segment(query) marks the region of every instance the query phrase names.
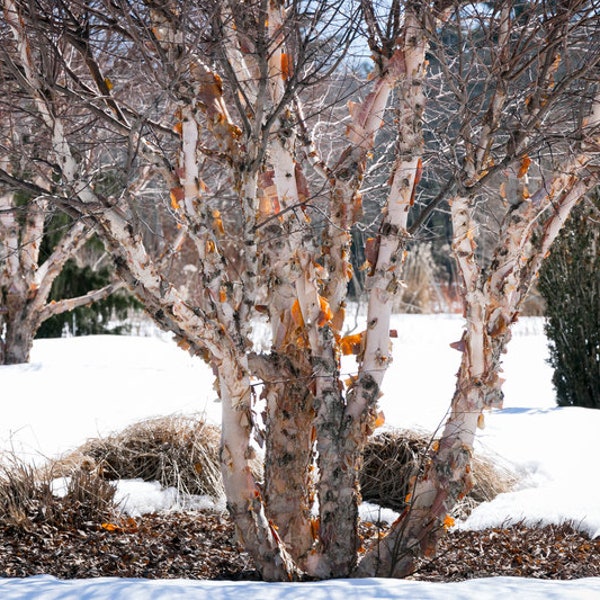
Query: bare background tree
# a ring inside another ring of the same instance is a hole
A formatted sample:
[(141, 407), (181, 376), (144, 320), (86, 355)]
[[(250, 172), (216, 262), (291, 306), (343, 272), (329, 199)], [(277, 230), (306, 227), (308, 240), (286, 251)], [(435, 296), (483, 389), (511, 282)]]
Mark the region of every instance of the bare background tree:
[[(42, 243), (47, 230), (47, 225), (54, 211), (46, 197), (33, 194), (22, 188), (20, 192), (9, 189), (0, 190), (0, 359), (0, 364), (15, 364), (28, 362), (33, 340), (40, 326), (50, 318), (105, 298), (123, 286), (122, 281), (116, 281), (80, 296), (54, 301), (50, 299), (53, 284), (69, 259), (73, 258), (94, 233), (79, 220), (57, 232), (59, 238), (48, 255), (42, 254)], [(19, 112), (16, 108), (6, 119), (8, 136), (2, 145), (6, 158), (3, 166), (6, 173), (21, 173), (20, 158), (28, 155), (20, 145), (15, 146), (10, 143), (18, 136), (18, 127), (11, 127), (9, 123), (19, 122)]]
[[(23, 171), (0, 170), (0, 178), (8, 193), (25, 190), (62, 208), (99, 233), (114, 258), (119, 275), (160, 326), (173, 332), (181, 347), (204, 358), (213, 368), (222, 408), (221, 462), (228, 506), (243, 541), (265, 580), (360, 575), (407, 576), (417, 555), (434, 552), (437, 539), (450, 524), (449, 511), (470, 488), (470, 463), (476, 427), (483, 426), (483, 411), (501, 404), (500, 360), (521, 305), (544, 256), (571, 208), (597, 180), (596, 157), (600, 111), (596, 102), (599, 10), (593, 2), (495, 4), (319, 1), (177, 2), (78, 0), (68, 2), (4, 0), (2, 56), (45, 144), (45, 165), (37, 164), (29, 148)], [(390, 363), (390, 316), (401, 282), (406, 246), (430, 224), (434, 210), (450, 207), (454, 252), (466, 317), (465, 335), (455, 346), (464, 354), (447, 424), (419, 478), (412, 483), (411, 503), (387, 536), (368, 549), (359, 564), (358, 475), (364, 443), (383, 419), (377, 408), (382, 379)], [(364, 333), (343, 335), (348, 284), (353, 277), (352, 236), (371, 193), (380, 203), (363, 248), (368, 314)], [(267, 318), (273, 339), (269, 352), (254, 346), (252, 323)], [(180, 267), (194, 256), (197, 278), (193, 299), (182, 292)], [(340, 356), (356, 354), (357, 372), (347, 380), (340, 374)], [(355, 68), (347, 85), (351, 52), (368, 50), (372, 58)], [(260, 444), (264, 445), (264, 482), (257, 481), (253, 464)], [(118, 175), (109, 194), (94, 183), (107, 170)], [(429, 185), (418, 187), (424, 172)]]

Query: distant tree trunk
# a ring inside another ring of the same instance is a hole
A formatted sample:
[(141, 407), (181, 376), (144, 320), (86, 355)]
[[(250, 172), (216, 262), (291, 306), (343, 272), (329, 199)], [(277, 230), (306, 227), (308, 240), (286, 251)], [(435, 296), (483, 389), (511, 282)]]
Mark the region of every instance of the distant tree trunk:
[(5, 318), (6, 335), (3, 343), (2, 364), (7, 365), (26, 363), (29, 362), (30, 351), (33, 343), (32, 327), (22, 315), (24, 306), (20, 302), (16, 302), (12, 299), (8, 298), (6, 304), (6, 308), (7, 312)]
[[(0, 360), (5, 364), (28, 363), (34, 337), (42, 322), (52, 316), (103, 298), (122, 286), (119, 282), (80, 297), (60, 302), (48, 302), (52, 284), (69, 258), (73, 257), (94, 232), (81, 221), (77, 221), (67, 229), (49, 256), (40, 262), (40, 248), (44, 234), (51, 191), (46, 189), (46, 182), (53, 177), (45, 168), (41, 173), (37, 173), (24, 193), (18, 199), (13, 192), (0, 192)], [(42, 97), (41, 86), (22, 28), (23, 24), (14, 2), (6, 1), (4, 8), (5, 18), (14, 36), (18, 52), (23, 60), (24, 75), (34, 88), (34, 103), (47, 123), (56, 126), (56, 140), (60, 139), (62, 124), (56, 121)], [(19, 147), (11, 148), (11, 143), (23, 133), (15, 126), (8, 136), (9, 143), (3, 148), (4, 155), (0, 158), (0, 167), (11, 181), (12, 162), (19, 159)]]
[(82, 296), (59, 301), (48, 302), (52, 284), (69, 258), (73, 257), (94, 232), (78, 221), (68, 229), (49, 256), (40, 263), (40, 248), (46, 216), (47, 202), (43, 200), (30, 200), (17, 207), (13, 194), (0, 195), (0, 247), (3, 259), (0, 277), (0, 364), (19, 364), (28, 362), (34, 338), (41, 324), (48, 318), (104, 298), (122, 287), (122, 282), (115, 282)]

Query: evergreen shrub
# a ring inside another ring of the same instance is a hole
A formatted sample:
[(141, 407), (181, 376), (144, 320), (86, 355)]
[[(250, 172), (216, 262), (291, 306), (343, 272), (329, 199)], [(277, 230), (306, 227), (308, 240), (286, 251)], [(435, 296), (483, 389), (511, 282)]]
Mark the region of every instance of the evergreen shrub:
[(600, 408), (600, 190), (594, 197), (575, 209), (555, 243), (540, 272), (539, 289), (546, 302), (546, 333), (549, 341), (550, 353), (549, 361), (554, 370), (553, 381), (559, 405)]

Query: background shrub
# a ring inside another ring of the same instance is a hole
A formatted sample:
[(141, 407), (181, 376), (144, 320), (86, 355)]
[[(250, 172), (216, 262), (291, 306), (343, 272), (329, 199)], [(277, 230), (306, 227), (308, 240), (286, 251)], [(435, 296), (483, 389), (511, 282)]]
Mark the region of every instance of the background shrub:
[(539, 289), (546, 302), (546, 328), (550, 349), (550, 364), (554, 368), (553, 383), (556, 390), (558, 404), (562, 406), (576, 406), (600, 409), (600, 190), (591, 198), (574, 210), (562, 233), (556, 240), (540, 274)]

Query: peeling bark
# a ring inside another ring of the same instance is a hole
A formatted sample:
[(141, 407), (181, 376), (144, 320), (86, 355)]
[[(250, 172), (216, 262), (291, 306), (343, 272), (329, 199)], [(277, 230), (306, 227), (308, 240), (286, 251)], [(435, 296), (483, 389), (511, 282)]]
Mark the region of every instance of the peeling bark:
[[(459, 270), (465, 309), (465, 330), (461, 341), (455, 346), (463, 353), (450, 412), (439, 440), (434, 443), (424, 466), (424, 473), (415, 483), (409, 507), (378, 546), (374, 559), (368, 555), (359, 566), (359, 574), (373, 573), (380, 576), (405, 577), (412, 572), (415, 556), (434, 554), (439, 536), (444, 534), (452, 521), (448, 516), (455, 504), (469, 492), (472, 486), (471, 461), (476, 430), (485, 426), (485, 411), (502, 407), (501, 357), (510, 341), (512, 324), (517, 320), (520, 307), (536, 277), (544, 257), (573, 206), (598, 182), (598, 169), (590, 164), (590, 156), (580, 154), (558, 171), (550, 183), (508, 210), (501, 227), (498, 244), (489, 267), (483, 271), (476, 258), (477, 224), (473, 217), (474, 205), (472, 198), (459, 196), (453, 199), (451, 206), (454, 235), (453, 250)], [(590, 129), (591, 135), (597, 139), (598, 132)], [(592, 113), (597, 109), (594, 102)]]
[(283, 581), (297, 579), (298, 573), (291, 558), (285, 550), (275, 526), (266, 518), (261, 493), (254, 479), (252, 471), (252, 461), (256, 453), (251, 444), (252, 419), (251, 412), (251, 390), (248, 375), (241, 370), (244, 361), (242, 357), (225, 356), (218, 370), (220, 397), (222, 404), (222, 428), (221, 463), (228, 508), (240, 536), (240, 540), (252, 555), (264, 579), (268, 581)]
[(334, 326), (339, 330), (343, 324), (347, 283), (353, 277), (350, 256), (351, 236), (350, 231), (352, 226), (358, 222), (362, 213), (360, 188), (366, 171), (368, 156), (375, 144), (376, 136), (382, 125), (384, 114), (390, 96), (400, 79), (404, 77), (406, 68), (404, 57), (404, 48), (397, 48), (389, 59), (381, 57), (385, 64), (384, 70), (378, 74), (374, 88), (360, 104), (350, 102), (349, 107), (351, 120), (346, 134), (350, 143), (341, 154), (336, 164), (329, 169), (328, 177), (331, 186), (330, 197), (331, 207), (329, 225), (324, 235), (322, 252), (328, 276), (324, 292), (334, 314)]
[[(438, 31), (431, 22), (450, 5), (392, 2), (387, 21), (369, 0), (360, 2), (376, 67), (363, 102), (349, 104), (350, 119), (340, 154), (328, 163), (313, 143), (303, 113), (301, 94), (315, 80), (324, 81), (319, 63), (319, 20), (333, 5), (315, 5), (322, 13), (300, 13), (301, 4), (272, 0), (217, 3), (209, 16), (198, 4), (190, 14), (207, 17), (210, 41), (191, 37), (195, 24), (186, 23), (183, 4), (147, 2), (150, 18), (133, 42), (144, 40), (142, 56), (166, 62), (165, 105), (175, 109), (173, 133), (170, 112), (157, 130), (172, 136), (152, 141), (126, 121), (139, 117), (111, 89), (89, 50), (76, 40), (69, 45), (82, 55), (79, 64), (102, 97), (75, 96), (142, 152), (130, 155), (164, 178), (174, 221), (197, 250), (199, 299), (186, 302), (132, 224), (129, 187), (120, 198), (107, 199), (96, 193), (72, 127), (61, 87), (48, 85), (34, 61), (29, 30), (17, 11), (20, 1), (3, 0), (16, 50), (13, 54), (32, 107), (49, 133), (49, 160), (58, 165), (60, 181), (54, 187), (84, 219), (72, 236), (95, 227), (114, 259), (120, 276), (160, 326), (174, 333), (180, 346), (204, 358), (213, 368), (223, 412), (221, 460), (228, 504), (242, 541), (266, 580), (409, 574), (415, 555), (430, 553), (449, 522), (446, 515), (470, 486), (469, 466), (476, 428), (483, 425), (483, 411), (501, 405), (501, 357), (521, 303), (545, 253), (575, 201), (598, 180), (593, 158), (599, 140), (588, 134), (600, 121), (597, 106), (581, 131), (588, 144), (547, 178), (547, 185), (530, 197), (527, 188), (529, 133), (515, 132), (511, 155), (499, 156), (507, 142), (494, 140), (510, 97), (511, 31), (511, 3), (492, 8), (490, 37), (495, 43), (482, 96), (485, 116), (461, 128), (456, 180), (441, 188), (457, 190), (451, 209), (454, 228), (453, 251), (461, 278), (466, 320), (464, 338), (455, 346), (464, 352), (449, 417), (440, 440), (434, 443), (422, 477), (414, 483), (410, 506), (387, 536), (370, 548), (358, 566), (358, 475), (364, 443), (383, 418), (376, 412), (383, 378), (390, 364), (390, 318), (409, 235), (408, 220), (423, 167), (422, 121), (428, 38)], [(350, 231), (360, 216), (361, 188), (389, 100), (394, 99), (395, 161), (389, 171), (387, 201), (378, 232), (366, 245), (369, 301), (366, 332), (341, 339), (350, 266)], [(489, 266), (478, 263), (475, 199), (483, 197), (492, 175), (511, 177), (519, 195), (507, 201), (497, 246)], [(544, 127), (545, 108), (556, 71), (555, 47), (551, 43), (533, 58), (544, 66), (525, 111), (532, 128)], [(241, 215), (224, 220), (202, 181), (204, 163), (213, 161), (210, 168), (226, 173), (228, 201)], [(270, 321), (273, 347), (261, 354), (253, 353), (251, 325), (259, 312)], [(348, 382), (341, 381), (340, 353), (356, 352), (359, 373)], [(40, 298), (54, 269), (50, 263), (41, 268), (27, 255)], [(255, 480), (255, 440), (265, 433), (264, 484)], [(323, 216), (324, 235), (317, 240), (308, 218), (317, 212)], [(258, 417), (252, 389), (261, 385), (266, 412)], [(312, 189), (307, 161), (323, 179), (324, 189)], [(42, 315), (78, 302), (71, 300), (40, 309)], [(6, 217), (6, 244), (18, 248)], [(35, 218), (25, 238), (34, 240)], [(319, 516), (311, 514), (318, 500)]]
[[(265, 468), (264, 493), (266, 510), (269, 517), (277, 526), (280, 537), (299, 566), (304, 569), (308, 553), (313, 546), (314, 538), (311, 510), (314, 497), (313, 458), (314, 433), (312, 424), (313, 398), (306, 378), (292, 368), (276, 365), (265, 379), (265, 389), (263, 394), (267, 403), (267, 422), (265, 436)], [(277, 378), (273, 383), (269, 381), (270, 376)], [(272, 358), (277, 361), (276, 355)]]
[[(358, 380), (349, 393), (347, 413), (355, 423), (354, 429), (350, 434), (356, 441), (356, 461), (364, 443), (364, 430), (368, 434), (373, 430), (376, 417), (376, 408), (383, 377), (391, 361), (390, 319), (393, 299), (401, 283), (400, 277), (404, 251), (408, 235), (406, 230), (408, 215), (414, 199), (414, 193), (420, 174), (423, 141), (421, 127), (424, 102), (422, 87), (425, 74), (425, 55), (427, 44), (425, 33), (419, 20), (415, 14), (408, 12), (406, 16), (403, 45), (406, 74), (399, 87), (400, 106), (398, 110), (398, 136), (397, 157), (392, 175), (386, 214), (381, 225), (376, 254), (373, 258), (372, 271), (367, 280), (369, 296), (364, 354), (360, 364)], [(380, 574), (389, 570), (396, 561), (396, 555), (385, 555), (387, 543), (383, 541), (367, 551), (358, 568), (361, 573)]]

